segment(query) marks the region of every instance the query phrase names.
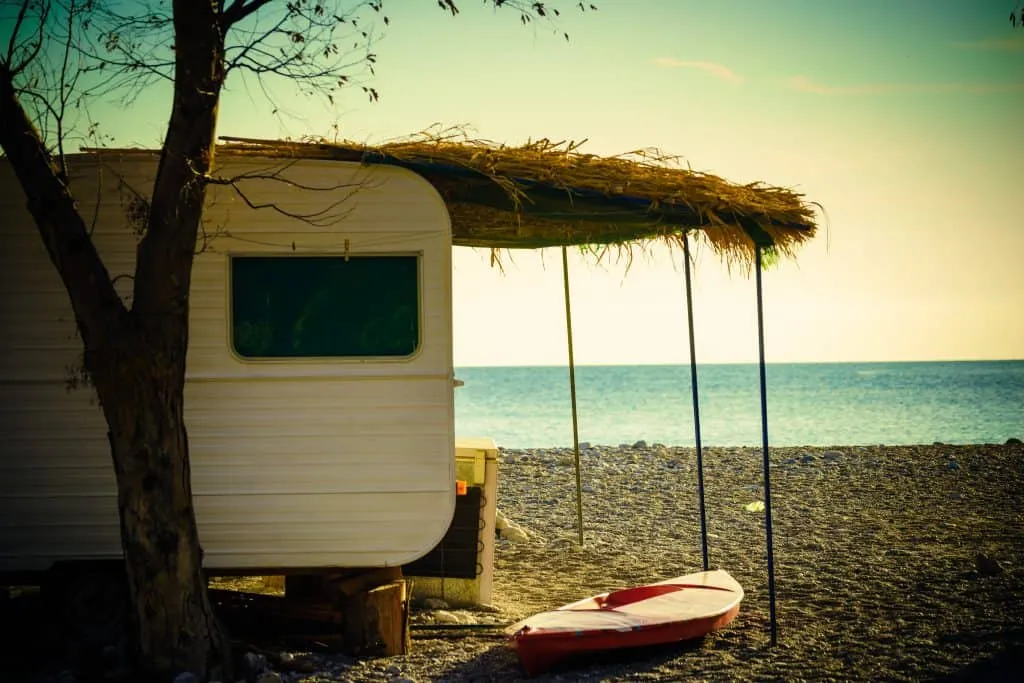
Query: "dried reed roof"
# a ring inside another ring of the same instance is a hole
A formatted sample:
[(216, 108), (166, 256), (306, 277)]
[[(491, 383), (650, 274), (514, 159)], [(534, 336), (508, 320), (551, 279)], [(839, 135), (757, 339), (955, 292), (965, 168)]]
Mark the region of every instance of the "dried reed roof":
[(699, 229), (713, 249), (730, 262), (751, 263), (756, 243), (773, 249), (777, 254), (792, 256), (799, 245), (814, 236), (817, 228), (814, 206), (793, 190), (756, 183), (736, 185), (714, 175), (679, 167), (679, 159), (651, 148), (609, 158), (579, 152), (580, 143), (539, 140), (511, 147), (470, 138), (458, 128), (439, 132), (424, 132), (411, 137), (375, 146), (351, 142), (257, 140), (225, 137), (218, 150), (234, 154), (331, 159), (402, 166), (423, 176), (438, 190), (449, 208), (455, 245), (497, 249), (536, 248), (564, 245), (630, 245), (659, 240), (676, 246), (685, 232)]

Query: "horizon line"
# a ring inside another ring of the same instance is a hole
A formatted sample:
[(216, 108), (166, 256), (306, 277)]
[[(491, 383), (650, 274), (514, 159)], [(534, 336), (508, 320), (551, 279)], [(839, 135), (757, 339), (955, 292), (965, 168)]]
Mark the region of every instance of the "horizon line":
[[(965, 358), (931, 359), (873, 360), (837, 360), (815, 361), (766, 361), (765, 365), (817, 365), (870, 364), (909, 364), (932, 363), (983, 363), (1024, 362), (1024, 357), (1014, 357), (1012, 358)], [(629, 367), (644, 366), (648, 367), (689, 366), (689, 362), (599, 362), (595, 363), (575, 363), (573, 367)], [(486, 364), (454, 364), (455, 368), (567, 368), (569, 363), (519, 363), (506, 365)], [(698, 362), (696, 366), (729, 365), (759, 365), (758, 360), (751, 361), (728, 361)]]

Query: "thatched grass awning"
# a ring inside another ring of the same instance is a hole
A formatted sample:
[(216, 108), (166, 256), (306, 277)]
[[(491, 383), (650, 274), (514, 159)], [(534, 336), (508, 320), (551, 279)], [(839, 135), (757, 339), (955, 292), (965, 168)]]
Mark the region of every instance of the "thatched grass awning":
[(751, 262), (755, 244), (772, 247), (782, 255), (793, 255), (797, 246), (814, 236), (817, 227), (814, 206), (795, 191), (758, 183), (737, 185), (713, 175), (678, 167), (678, 159), (649, 149), (614, 157), (602, 157), (578, 152), (579, 144), (541, 140), (518, 146), (506, 146), (470, 139), (463, 134), (425, 134), (376, 146), (347, 142), (294, 142), (229, 138), (219, 149), (229, 153), (329, 159), (400, 165), (421, 175), (435, 186), (447, 204), (451, 216), (454, 245), (493, 248), (535, 248), (564, 245), (608, 245), (660, 239), (676, 244), (685, 231), (701, 230), (708, 243), (726, 259)]

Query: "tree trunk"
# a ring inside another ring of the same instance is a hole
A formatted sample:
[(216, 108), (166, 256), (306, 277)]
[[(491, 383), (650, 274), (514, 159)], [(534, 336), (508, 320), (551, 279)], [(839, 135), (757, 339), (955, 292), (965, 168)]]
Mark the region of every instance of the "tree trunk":
[[(11, 72), (0, 64), (0, 142), (18, 176), (44, 244), (67, 289), (85, 349), (85, 361), (107, 421), (117, 483), (122, 537), (133, 608), (133, 629), (138, 663), (152, 674), (169, 674), (187, 669), (203, 679), (219, 671), (226, 676), (231, 674), (228, 641), (213, 615), (201, 566), (201, 553), (192, 506), (188, 444), (183, 418), (183, 395), (188, 332), (188, 293), (195, 235), (202, 206), (203, 188), (192, 169), (187, 182), (180, 167), (190, 167), (199, 156), (198, 175), (209, 169), (217, 96), (210, 101), (208, 90), (181, 88), (173, 117), (199, 127), (198, 134), (184, 135), (188, 156), (176, 148), (171, 165), (179, 167), (154, 192), (165, 204), (157, 230), (151, 229), (144, 242), (163, 241), (150, 249), (149, 259), (142, 254), (135, 279), (164, 285), (149, 287), (148, 309), (128, 311), (123, 305), (75, 207), (72, 195), (50, 158), (39, 135), (18, 100)], [(206, 111), (205, 131), (195, 109)], [(174, 202), (175, 194), (188, 195), (188, 201)], [(214, 46), (213, 62), (222, 53)]]
[[(122, 352), (106, 356), (121, 362), (100, 365), (92, 376), (107, 416), (112, 456), (116, 475), (121, 535), (132, 602), (134, 645), (139, 668), (154, 680), (189, 670), (203, 680), (231, 676), (230, 645), (208, 598), (192, 499), (188, 443), (183, 413), (184, 362), (169, 359), (184, 356), (179, 334), (161, 339), (160, 349), (144, 342), (142, 335), (129, 335), (130, 343), (116, 343)], [(155, 358), (166, 359), (160, 363), (152, 363)]]
[(187, 670), (202, 678), (231, 675), (228, 642), (213, 613), (207, 593), (192, 502), (188, 442), (182, 416), (192, 263), (208, 178), (214, 162), (217, 113), (225, 72), (224, 32), (267, 2), (234, 2), (226, 15), (223, 0), (173, 0), (175, 72), (173, 103), (145, 231), (138, 248), (131, 311), (122, 303), (75, 207), (68, 181), (54, 164), (39, 133), (21, 105), (15, 80), (20, 68), (0, 59), (0, 142), (18, 176), (44, 244), (68, 292), (85, 350), (85, 368), (90, 374), (106, 418), (117, 483), (122, 539), (133, 612), (138, 661), (154, 677)]
[(93, 347), (103, 353), (85, 356), (107, 419), (117, 485), (122, 538), (135, 621), (140, 666), (153, 674), (173, 674), (186, 669), (203, 679), (231, 677), (230, 642), (212, 610), (207, 591), (192, 499), (188, 442), (183, 413), (186, 350), (188, 346), (189, 296), (196, 237), (203, 208), (207, 178), (214, 162), (217, 110), (225, 73), (222, 16), (223, 0), (174, 0), (175, 52), (175, 84), (170, 120), (153, 190), (146, 232), (138, 245), (132, 305), (128, 325)]

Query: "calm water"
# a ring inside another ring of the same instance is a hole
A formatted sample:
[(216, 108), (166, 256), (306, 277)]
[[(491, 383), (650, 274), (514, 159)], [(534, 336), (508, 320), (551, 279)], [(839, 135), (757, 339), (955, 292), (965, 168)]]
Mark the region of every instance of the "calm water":
[[(1005, 442), (1010, 437), (1024, 438), (1024, 361), (985, 362), (851, 363), (837, 364), (771, 364), (767, 366), (769, 431), (771, 445), (810, 445), (929, 444), (938, 441), (957, 444)], [(676, 445), (694, 444), (689, 365), (642, 366), (584, 366), (576, 369), (580, 441), (616, 445), (641, 440)], [(573, 440), (567, 367), (469, 367), (457, 369), (456, 375), (466, 383), (455, 391), (456, 431), (458, 436), (489, 436), (505, 447), (571, 446)], [(761, 445), (758, 367), (754, 365), (698, 365), (703, 443), (722, 446)]]

